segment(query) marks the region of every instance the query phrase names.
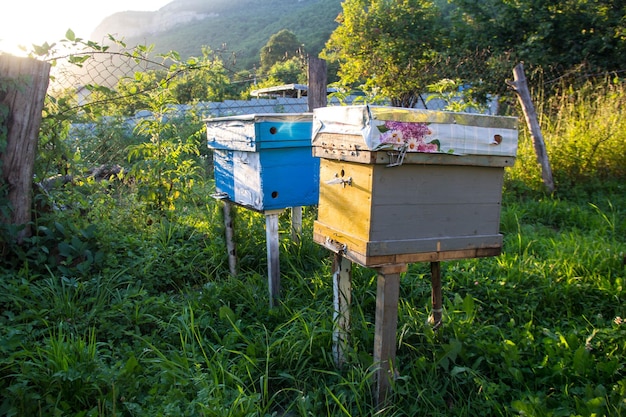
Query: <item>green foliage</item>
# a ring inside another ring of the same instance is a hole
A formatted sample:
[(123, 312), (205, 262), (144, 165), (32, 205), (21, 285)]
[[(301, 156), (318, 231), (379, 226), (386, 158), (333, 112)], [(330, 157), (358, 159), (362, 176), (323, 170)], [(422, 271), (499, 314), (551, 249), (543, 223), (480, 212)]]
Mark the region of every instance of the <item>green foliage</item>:
[(558, 112), (559, 118), (553, 126), (548, 127), (550, 134), (545, 141), (553, 163), (560, 167), (557, 178), (560, 182), (596, 179), (603, 180), (612, 177), (626, 178), (626, 151), (623, 146), (626, 140), (624, 133), (623, 108), (626, 97), (625, 85), (620, 80), (608, 80), (604, 83), (588, 84), (579, 89), (566, 88), (547, 104)]
[(496, 70), (494, 66), (500, 60), (497, 56), (508, 55), (506, 68), (511, 68), (519, 61), (523, 61), (529, 65), (541, 67), (546, 71), (556, 70), (560, 73), (575, 69), (583, 64), (589, 66), (592, 71), (609, 72), (623, 69), (626, 62), (620, 52), (624, 45), (624, 23), (622, 17), (624, 13), (624, 5), (609, 1), (593, 1), (579, 0), (538, 3), (531, 1), (512, 2), (507, 0), (473, 1), (455, 0), (451, 3), (458, 7), (453, 12), (451, 29), (459, 35), (454, 37), (460, 46), (469, 51), (477, 48), (489, 50), (489, 55), (485, 62), (485, 69)]
[(398, 332), (397, 371), (390, 403), (380, 410), (373, 403), (371, 382), (374, 372), (371, 356), (376, 286), (375, 272), (355, 265), (353, 273), (353, 306), (347, 362), (342, 370), (334, 368), (331, 352), (333, 322), (330, 261), (324, 248), (312, 242), (311, 229), (316, 210), (305, 209), (303, 241), (297, 245), (289, 240), (289, 216), (279, 217), (283, 298), (275, 309), (267, 310), (263, 216), (242, 209), (236, 215), (241, 271), (239, 277), (229, 277), (219, 204), (213, 201), (157, 218), (120, 198), (115, 205), (93, 206), (87, 217), (100, 219), (90, 229), (106, 259), (84, 276), (78, 270), (46, 271), (43, 259), (2, 271), (0, 286), (1, 324), (6, 330), (0, 338), (0, 386), (6, 394), (1, 407), (3, 414), (167, 415), (306, 415), (373, 416), (445, 415), (468, 416), (514, 415), (523, 411), (540, 415), (624, 415), (625, 389), (622, 358), (626, 351), (625, 304), (623, 255), (626, 251), (623, 197), (612, 195), (610, 205), (599, 196), (589, 199), (528, 198), (507, 194), (501, 220), (506, 242), (502, 256), (444, 263), (444, 325), (436, 333), (428, 324), (430, 286), (426, 265), (412, 264), (402, 279)]
[(297, 83), (306, 85), (308, 76), (306, 63), (303, 61), (302, 57), (294, 57), (288, 60), (275, 63), (268, 71), (264, 80), (250, 87), (249, 91), (255, 90), (260, 88), (269, 87), (273, 87), (279, 85)]
[(170, 73), (173, 73), (172, 69), (177, 68), (176, 77), (170, 77), (171, 88), (177, 102), (182, 103), (190, 103), (198, 101), (222, 101), (228, 98), (232, 98), (237, 94), (233, 90), (228, 75), (227, 70), (222, 59), (219, 54), (214, 52), (207, 47), (202, 47), (202, 56), (198, 58), (194, 57), (188, 58), (184, 63), (180, 63), (175, 67), (170, 67)]
[(336, 90), (329, 94), (329, 99), (337, 99), (341, 105), (357, 105), (361, 104), (380, 105), (388, 105), (389, 101), (387, 97), (383, 95), (378, 87), (363, 84), (352, 88), (345, 86), (340, 81), (329, 85)]
[(466, 112), (472, 110), (478, 112), (484, 112), (485, 106), (481, 104), (472, 98), (472, 90), (469, 86), (466, 90), (459, 80), (443, 79), (427, 87), (430, 94), (426, 99), (426, 104), (432, 100), (441, 100), (445, 105), (442, 110), (457, 112)]
[(72, 124), (67, 136), (67, 154), (71, 156), (72, 164), (77, 172), (86, 172), (95, 167), (117, 165), (122, 166), (126, 164), (128, 155), (127, 148), (145, 142), (144, 138), (138, 135), (133, 134), (133, 121), (121, 116), (101, 117), (93, 122)]
[(339, 75), (343, 84), (350, 86), (362, 84), (380, 88), (382, 94), (390, 98), (393, 105), (404, 107), (413, 107), (418, 101), (421, 93), (425, 92), (426, 86), (435, 82), (440, 76), (435, 70), (435, 64), (439, 59), (438, 52), (441, 48), (440, 26), (438, 24), (438, 10), (432, 2), (423, 0), (413, 0), (397, 2), (381, 1), (349, 0), (342, 3), (343, 12), (338, 19), (340, 25), (332, 34), (322, 55), (327, 59), (340, 62)]
[(301, 43), (293, 32), (285, 29), (271, 36), (267, 43), (260, 49), (260, 74), (267, 74), (269, 71), (275, 64), (286, 61), (292, 58), (303, 54)]
[[(343, 85), (353, 87), (363, 84), (371, 88), (378, 87), (396, 106), (413, 107), (430, 86), (441, 79), (459, 79), (463, 85), (472, 85), (472, 99), (484, 104), (489, 95), (508, 95), (506, 79), (511, 78), (511, 69), (520, 61), (524, 62), (531, 80), (566, 78), (568, 82), (578, 84), (581, 80), (580, 74), (603, 74), (621, 71), (625, 65), (623, 54), (624, 39), (623, 5), (616, 5), (609, 1), (575, 1), (540, 4), (530, 1), (493, 0), (480, 2), (463, 0), (443, 1), (404, 0), (399, 2), (352, 0), (342, 3), (343, 12), (337, 20), (339, 25), (331, 35), (323, 52), (324, 57), (339, 64), (338, 74)], [(547, 91), (551, 93), (551, 85), (543, 84)]]
[(136, 132), (139, 136), (148, 137), (148, 141), (129, 147), (128, 152), (129, 161), (132, 165), (128, 173), (136, 184), (139, 199), (146, 202), (155, 209), (173, 208), (173, 204), (181, 195), (191, 189), (199, 174), (199, 168), (194, 157), (199, 155), (200, 134), (185, 138), (181, 138), (178, 134), (176, 126), (170, 118), (175, 114), (175, 109), (168, 106), (175, 103), (166, 89), (150, 95), (150, 103), (152, 111), (152, 117), (141, 120), (136, 127)]

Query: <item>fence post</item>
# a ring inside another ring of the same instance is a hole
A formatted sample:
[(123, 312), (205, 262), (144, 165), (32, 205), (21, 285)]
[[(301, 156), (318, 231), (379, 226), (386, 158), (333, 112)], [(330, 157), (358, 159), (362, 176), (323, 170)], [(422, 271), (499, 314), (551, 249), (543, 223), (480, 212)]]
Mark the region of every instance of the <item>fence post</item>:
[(0, 55), (0, 126), (6, 131), (6, 146), (0, 156), (1, 162), (2, 182), (8, 186), (8, 199), (12, 209), (10, 217), (1, 220), (11, 224), (27, 226), (17, 235), (18, 243), (31, 234), (30, 230), (33, 174), (44, 101), (49, 82), (50, 64), (45, 62), (30, 58), (24, 58), (7, 55)]
[(550, 193), (554, 192), (555, 188), (552, 172), (543, 137), (535, 108), (532, 102), (526, 79), (522, 62), (515, 66), (513, 71), (514, 75), (514, 81), (507, 84), (514, 90), (517, 95), (533, 140), (537, 160), (542, 168), (542, 176), (544, 184)]
[(307, 95), (308, 97), (308, 109), (311, 113), (315, 108), (324, 107), (327, 105), (327, 68), (326, 61), (316, 57), (309, 57), (308, 74), (309, 78)]

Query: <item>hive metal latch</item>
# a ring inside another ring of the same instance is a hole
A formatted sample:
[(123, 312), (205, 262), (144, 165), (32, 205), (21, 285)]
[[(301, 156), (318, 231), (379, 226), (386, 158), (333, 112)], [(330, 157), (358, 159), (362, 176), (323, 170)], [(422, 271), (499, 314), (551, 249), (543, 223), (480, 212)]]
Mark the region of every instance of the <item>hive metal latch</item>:
[(393, 152), (391, 151), (386, 153), (390, 156), (389, 157), (390, 163), (385, 166), (389, 167), (393, 167), (402, 165), (408, 148), (409, 147), (405, 145), (400, 148), (398, 152)]
[(341, 184), (344, 188), (348, 185), (352, 186), (352, 177), (348, 177), (347, 179), (342, 178), (344, 177), (339, 177), (338, 174), (335, 174), (335, 178), (331, 180), (326, 181), (325, 183), (329, 185)]
[(229, 195), (225, 192), (217, 192), (213, 194), (211, 194), (211, 197), (216, 198), (214, 199), (221, 200), (228, 199), (229, 197)]
[(329, 237), (326, 237), (325, 242), (324, 240), (323, 246), (332, 251), (339, 254), (343, 254), (345, 253), (347, 249), (347, 245), (341, 243), (334, 240)]

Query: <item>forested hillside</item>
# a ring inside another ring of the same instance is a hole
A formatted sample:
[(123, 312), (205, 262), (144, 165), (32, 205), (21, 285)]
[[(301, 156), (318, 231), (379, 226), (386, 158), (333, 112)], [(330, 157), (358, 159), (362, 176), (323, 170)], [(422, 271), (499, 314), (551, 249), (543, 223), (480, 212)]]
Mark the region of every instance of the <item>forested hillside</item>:
[[(238, 69), (251, 69), (259, 62), (259, 52), (272, 35), (283, 29), (291, 30), (302, 43), (304, 52), (313, 55), (318, 54), (337, 25), (335, 19), (341, 10), (341, 0), (175, 0), (156, 12), (121, 12), (108, 17), (95, 29), (92, 39), (99, 40), (105, 38), (107, 34), (114, 33), (128, 44), (153, 44), (156, 52), (178, 51), (182, 56), (200, 56), (202, 46), (208, 46), (214, 49), (225, 49), (228, 53), (235, 54)], [(143, 34), (140, 28), (146, 28)]]

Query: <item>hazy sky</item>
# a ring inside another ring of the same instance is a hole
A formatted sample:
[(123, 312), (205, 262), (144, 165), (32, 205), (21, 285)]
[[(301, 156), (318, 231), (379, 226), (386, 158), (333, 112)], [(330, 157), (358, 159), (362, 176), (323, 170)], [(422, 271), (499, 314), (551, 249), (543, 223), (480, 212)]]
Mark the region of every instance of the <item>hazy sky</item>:
[(22, 45), (29, 47), (34, 44), (52, 43), (64, 38), (67, 29), (72, 29), (77, 37), (88, 39), (95, 27), (106, 17), (116, 12), (132, 10), (137, 11), (155, 11), (173, 0), (3, 0), (0, 9), (0, 51), (8, 52), (21, 55), (17, 46)]

